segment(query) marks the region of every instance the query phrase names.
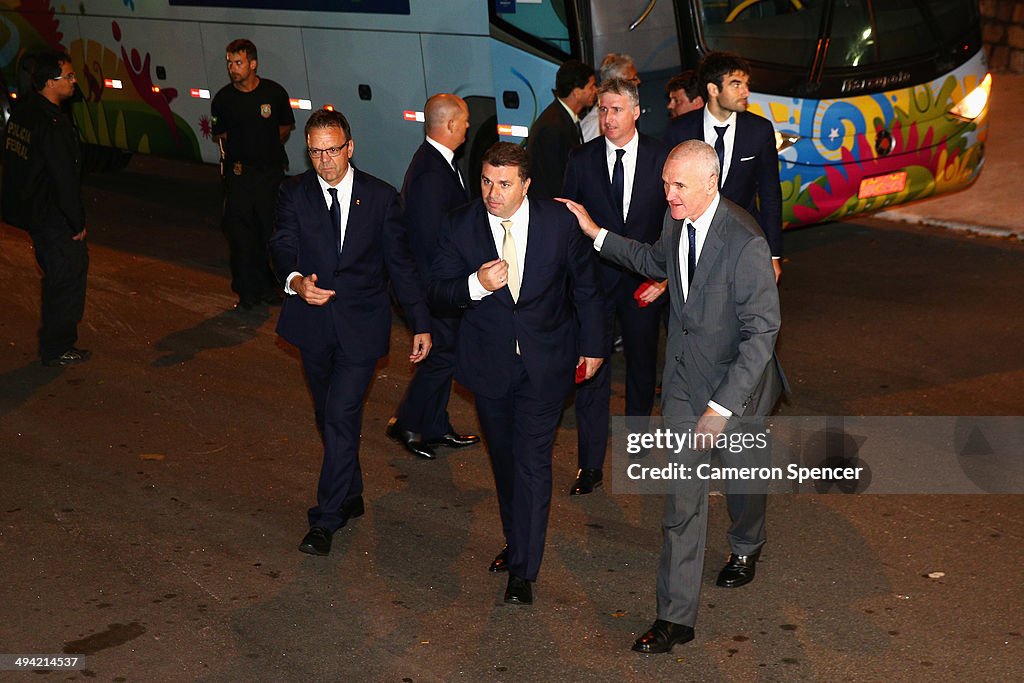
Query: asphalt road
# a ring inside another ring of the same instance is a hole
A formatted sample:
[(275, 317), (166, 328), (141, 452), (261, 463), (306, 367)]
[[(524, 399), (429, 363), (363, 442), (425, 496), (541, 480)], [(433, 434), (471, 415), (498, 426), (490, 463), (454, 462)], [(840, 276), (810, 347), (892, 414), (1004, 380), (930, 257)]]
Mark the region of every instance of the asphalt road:
[[(117, 680), (536, 681), (703, 680), (1013, 680), (1024, 654), (1020, 568), (1024, 563), (1024, 497), (1017, 495), (777, 495), (769, 501), (769, 540), (754, 584), (733, 591), (714, 588), (713, 579), (727, 553), (724, 499), (713, 496), (702, 607), (695, 641), (663, 656), (638, 656), (628, 648), (654, 617), (654, 578), (660, 542), (658, 497), (612, 495), (608, 487), (580, 500), (564, 495), (575, 471), (575, 424), (568, 410), (556, 443), (555, 486), (546, 556), (532, 609), (502, 605), (504, 580), (485, 571), (501, 540), (490, 472), (483, 448), (446, 452), (435, 462), (413, 460), (384, 438), (384, 427), (409, 378), (406, 331), (395, 325), (393, 360), (380, 366), (367, 403), (362, 451), (368, 513), (338, 533), (329, 559), (297, 553), (319, 466), (319, 445), (297, 355), (273, 334), (275, 311), (241, 315), (231, 312), (225, 245), (217, 230), (219, 197), (212, 168), (139, 160), (122, 174), (92, 177), (87, 188), (92, 263), (81, 345), (95, 350), (92, 362), (63, 371), (41, 367), (35, 358), (38, 284), (28, 238), (16, 229), (0, 227), (0, 606), (0, 654), (84, 654), (87, 670), (49, 674), (51, 678)], [(868, 220), (789, 232), (782, 288), (784, 326), (778, 351), (794, 389), (782, 415), (1024, 415), (1023, 317), (1024, 247), (1014, 241), (967, 237)], [(453, 422), (463, 430), (477, 428), (471, 398), (461, 389), (452, 399)], [(0, 672), (2, 680), (25, 680), (26, 674)], [(621, 411), (621, 380), (612, 399)]]

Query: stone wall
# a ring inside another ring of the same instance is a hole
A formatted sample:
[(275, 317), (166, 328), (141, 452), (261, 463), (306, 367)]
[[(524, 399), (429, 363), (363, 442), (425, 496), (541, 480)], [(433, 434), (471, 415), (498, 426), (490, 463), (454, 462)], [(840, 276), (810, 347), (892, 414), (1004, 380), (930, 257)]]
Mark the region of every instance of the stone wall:
[(980, 0), (980, 8), (982, 16), (983, 41), (987, 53), (990, 70), (995, 73), (1024, 73), (1024, 0)]

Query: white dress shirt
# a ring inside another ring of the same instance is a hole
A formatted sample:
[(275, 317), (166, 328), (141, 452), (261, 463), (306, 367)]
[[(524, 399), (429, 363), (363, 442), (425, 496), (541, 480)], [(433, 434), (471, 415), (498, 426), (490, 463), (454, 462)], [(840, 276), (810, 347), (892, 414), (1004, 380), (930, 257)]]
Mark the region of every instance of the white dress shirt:
[(718, 135), (715, 127), (728, 126), (724, 136), (724, 157), (720, 175), (720, 186), (724, 184), (730, 168), (734, 144), (737, 116), (735, 112), (731, 113), (728, 119), (721, 121), (714, 117), (705, 105), (703, 119), (704, 140), (714, 148)]
[[(523, 202), (513, 215), (508, 220), (512, 221), (511, 231), (515, 243), (519, 272), (520, 287), (524, 284), (523, 280), (529, 223), (529, 198), (524, 198)], [(503, 245), (505, 230), (500, 223), (506, 219), (487, 213), (488, 222), (496, 248), (496, 252), (500, 257), (503, 251)], [(477, 301), (494, 293), (485, 288), (480, 282), (477, 273), (473, 272), (468, 278), (469, 291), (471, 299)]]
[(599, 110), (598, 104), (596, 102), (589, 110), (581, 120), (581, 127), (584, 144), (594, 139), (600, 135)]
[[(624, 222), (628, 216), (636, 167), (639, 136), (635, 130), (633, 136), (622, 148), (626, 152), (622, 158), (624, 173), (623, 214), (622, 218)], [(616, 149), (621, 149), (615, 146), (612, 142), (605, 138), (609, 183), (611, 181), (617, 156)]]
[[(681, 286), (684, 292), (684, 302), (688, 297), (688, 267), (689, 243), (686, 224), (693, 223), (695, 230), (695, 240), (696, 256), (695, 263), (699, 263), (700, 256), (715, 214), (720, 203), (721, 195), (717, 194), (706, 209), (697, 219), (692, 221), (688, 219), (683, 221), (678, 253), (679, 265), (679, 271), (681, 278)], [(709, 401), (708, 406), (721, 415), (726, 417), (730, 417), (734, 414), (728, 409), (714, 401)], [(608, 233), (606, 229), (602, 228), (596, 238), (594, 243), (595, 249), (600, 250)]]
[[(331, 187), (335, 187), (338, 191), (338, 198), (340, 213), (340, 229), (339, 242), (343, 251), (352, 194), (354, 172), (350, 166), (343, 177), (336, 186), (331, 185), (318, 175), (316, 177), (322, 193), (328, 211), (330, 210), (332, 200), (331, 195), (328, 191)], [(294, 295), (298, 293), (290, 287), (290, 283), (294, 276), (303, 274), (296, 271), (288, 275), (285, 283), (284, 290), (289, 295)]]

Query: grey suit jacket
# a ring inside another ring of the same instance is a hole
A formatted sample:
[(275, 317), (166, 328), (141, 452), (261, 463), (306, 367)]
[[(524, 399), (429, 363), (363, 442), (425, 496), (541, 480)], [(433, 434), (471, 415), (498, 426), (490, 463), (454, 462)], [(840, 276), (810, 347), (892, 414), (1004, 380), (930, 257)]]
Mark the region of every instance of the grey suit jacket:
[(683, 221), (675, 221), (667, 211), (659, 240), (653, 244), (640, 243), (609, 232), (601, 248), (601, 256), (653, 279), (669, 278), (671, 311), (663, 382), (662, 415), (700, 416), (711, 399), (739, 416), (768, 415), (786, 384), (773, 350), (780, 325), (780, 305), (768, 246), (760, 227), (744, 210), (722, 197), (702, 249), (688, 297), (684, 302), (678, 253)]

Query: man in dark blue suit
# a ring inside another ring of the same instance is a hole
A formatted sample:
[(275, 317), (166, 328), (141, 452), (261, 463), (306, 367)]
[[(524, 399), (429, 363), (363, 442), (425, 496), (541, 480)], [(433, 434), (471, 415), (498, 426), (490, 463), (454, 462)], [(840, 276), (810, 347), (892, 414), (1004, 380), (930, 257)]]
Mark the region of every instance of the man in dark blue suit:
[(316, 505), (308, 511), (310, 529), (299, 546), (301, 552), (326, 556), (330, 551), (333, 532), (364, 512), (362, 477), (358, 457), (363, 402), (378, 359), (387, 354), (391, 328), (391, 309), (388, 291), (389, 277), (414, 333), (411, 362), (423, 361), (431, 347), (429, 313), (401, 222), (397, 192), (391, 186), (350, 166), (354, 147), (348, 122), (339, 111), (317, 110), (305, 125), (308, 152), (315, 168), (284, 183), (278, 198), (276, 231), (269, 244), (275, 272), (288, 293), (276, 329), (283, 338), (299, 348), (324, 447)]
[[(430, 282), (431, 269), (448, 211), (469, 201), (469, 196), (455, 159), (455, 152), (464, 143), (469, 125), (469, 110), (463, 99), (451, 94), (438, 94), (429, 98), (424, 108), (426, 138), (414, 155), (407, 171), (401, 193), (404, 223), (422, 282)], [(431, 316), (432, 349), (429, 356), (417, 368), (402, 402), (387, 427), (386, 434), (416, 456), (431, 459), (436, 457), (431, 445), (442, 445), (454, 448), (469, 446), (479, 442), (479, 436), (457, 433), (451, 425), (447, 410), (455, 364), (455, 339), (458, 323), (458, 316)]]
[[(604, 134), (572, 152), (569, 157), (562, 196), (584, 205), (596, 222), (613, 232), (650, 245), (658, 239), (667, 206), (661, 177), (669, 149), (663, 142), (637, 132), (636, 122), (641, 114), (637, 86), (629, 80), (613, 79), (602, 83), (598, 93), (598, 114)], [(630, 416), (650, 416), (653, 406), (656, 384), (659, 326), (664, 310), (666, 282), (649, 281), (618, 265), (602, 260), (600, 271), (604, 291), (607, 333), (610, 340), (616, 315), (620, 324), (626, 361), (625, 415)], [(577, 387), (578, 473), (569, 495), (587, 495), (602, 482), (609, 427), (611, 367), (605, 364), (592, 379)], [(631, 430), (644, 431), (642, 423)]]
[(591, 378), (601, 365), (608, 345), (595, 252), (589, 241), (582, 238), (573, 215), (559, 204), (544, 200), (528, 200), (528, 156), (520, 146), (498, 142), (484, 154), (481, 180), (482, 198), (451, 213), (450, 228), (439, 249), (429, 296), (434, 306), (463, 311), (456, 347), (456, 379), (476, 394), (476, 405), (491, 460), (506, 545), (491, 564), (491, 571), (509, 571), (505, 603), (530, 604), (543, 553), (551, 498), (551, 464), (553, 443), (564, 401), (573, 389), (575, 375)]
[(706, 96), (706, 106), (671, 121), (664, 140), (673, 147), (681, 142), (691, 139), (703, 140), (716, 149), (721, 168), (720, 190), (722, 195), (750, 213), (760, 225), (768, 243), (777, 281), (781, 274), (782, 236), (782, 205), (778, 155), (774, 128), (768, 120), (747, 111), (749, 94), (750, 66), (745, 60), (731, 53), (710, 52), (698, 68), (698, 79)]

